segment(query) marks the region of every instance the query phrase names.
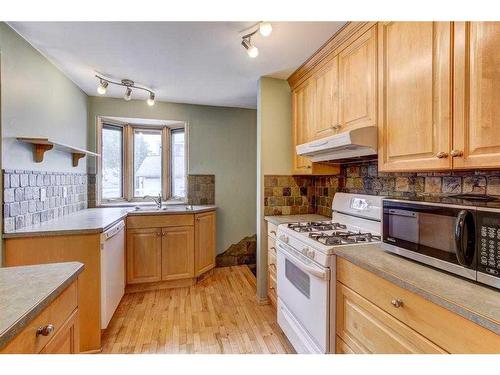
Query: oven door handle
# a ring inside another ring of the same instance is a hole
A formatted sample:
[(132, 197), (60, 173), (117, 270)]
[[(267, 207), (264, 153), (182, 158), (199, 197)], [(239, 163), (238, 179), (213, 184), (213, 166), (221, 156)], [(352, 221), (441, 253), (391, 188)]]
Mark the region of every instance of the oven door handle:
[(305, 264), (299, 259), (290, 252), (283, 244), (279, 243), (278, 248), (285, 252), (288, 260), (292, 262), (293, 264), (304, 272), (312, 275), (322, 280), (329, 280), (329, 273), (325, 270), (319, 269)]

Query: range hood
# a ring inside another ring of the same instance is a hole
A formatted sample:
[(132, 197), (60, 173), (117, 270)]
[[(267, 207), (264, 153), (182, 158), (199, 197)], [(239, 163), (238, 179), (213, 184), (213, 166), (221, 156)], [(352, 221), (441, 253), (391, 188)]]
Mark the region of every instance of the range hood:
[(351, 130), (331, 136), (296, 146), (296, 151), (297, 155), (307, 157), (314, 162), (341, 160), (377, 154), (377, 126), (369, 126)]

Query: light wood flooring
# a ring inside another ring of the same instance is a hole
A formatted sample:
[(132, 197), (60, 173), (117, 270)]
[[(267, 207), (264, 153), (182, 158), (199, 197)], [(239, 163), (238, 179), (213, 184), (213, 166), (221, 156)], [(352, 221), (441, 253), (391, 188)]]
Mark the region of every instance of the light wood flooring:
[(126, 294), (120, 304), (102, 338), (103, 353), (232, 353), (236, 354), (253, 353), (294, 353), (293, 349), (277, 324), (275, 309), (270, 305), (259, 305), (255, 298), (256, 279), (247, 266), (215, 268), (213, 275), (191, 287), (151, 291)]

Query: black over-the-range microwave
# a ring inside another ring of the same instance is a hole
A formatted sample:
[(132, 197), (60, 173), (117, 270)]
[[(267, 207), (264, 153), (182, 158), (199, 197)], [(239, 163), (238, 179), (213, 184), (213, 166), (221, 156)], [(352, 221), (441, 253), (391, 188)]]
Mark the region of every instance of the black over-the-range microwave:
[(461, 276), (500, 289), (500, 208), (441, 203), (434, 203), (393, 199), (383, 199), (383, 246), (385, 250)]

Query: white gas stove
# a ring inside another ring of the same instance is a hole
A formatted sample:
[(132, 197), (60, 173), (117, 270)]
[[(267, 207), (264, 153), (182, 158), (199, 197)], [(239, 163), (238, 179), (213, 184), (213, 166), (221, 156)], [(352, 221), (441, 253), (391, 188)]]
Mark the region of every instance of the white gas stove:
[(341, 246), (380, 242), (381, 224), (381, 210), (382, 198), (377, 196), (336, 193), (332, 205), (332, 220), (283, 224), (278, 226), (276, 243), (278, 257), (277, 270), (278, 322), (297, 352), (302, 353), (324, 353), (333, 352), (335, 347), (334, 321), (335, 317), (335, 248)]

